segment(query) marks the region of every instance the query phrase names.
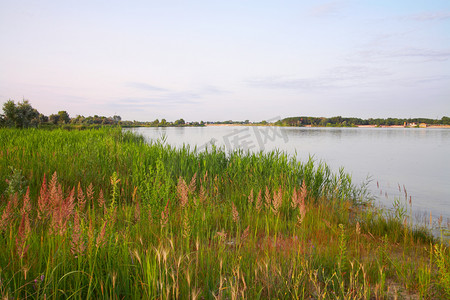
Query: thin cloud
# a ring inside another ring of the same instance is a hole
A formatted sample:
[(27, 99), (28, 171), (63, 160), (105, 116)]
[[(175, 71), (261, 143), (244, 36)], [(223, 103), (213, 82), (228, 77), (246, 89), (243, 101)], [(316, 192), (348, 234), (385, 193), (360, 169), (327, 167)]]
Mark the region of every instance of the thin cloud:
[(200, 94), (209, 95), (213, 95), (226, 94), (230, 93), (230, 91), (227, 91), (219, 88), (215, 86), (209, 85), (207, 85), (200, 89)]
[(401, 85), (407, 87), (416, 87), (419, 85), (428, 84), (438, 82), (446, 81), (450, 80), (450, 76), (444, 75), (434, 75), (436, 76), (416, 77), (411, 77), (399, 79), (398, 80), (390, 81), (391, 84), (394, 83), (397, 85)]
[(322, 78), (296, 78), (274, 77), (270, 77), (266, 78), (247, 80), (247, 84), (254, 87), (260, 87), (274, 89), (284, 89), (307, 90), (322, 89), (335, 88), (336, 86), (332, 85), (331, 82), (326, 80)]
[(191, 105), (198, 104), (201, 97), (197, 94), (188, 92), (180, 92), (176, 93), (171, 93), (164, 96), (158, 97), (129, 97), (121, 98), (117, 100), (110, 103), (115, 106), (124, 106), (128, 107), (131, 106), (134, 108), (143, 108), (151, 106), (174, 106)]
[(428, 60), (440, 60), (438, 61), (447, 60), (450, 58), (450, 50), (445, 50), (443, 51), (430, 49), (412, 48), (408, 48), (401, 50), (390, 54), (391, 57), (399, 57), (420, 58), (424, 58)]
[(349, 60), (377, 62), (395, 59), (395, 60), (402, 59), (410, 60), (415, 61), (446, 61), (450, 59), (450, 49), (442, 50), (438, 50), (418, 48), (403, 48), (405, 49), (389, 50), (391, 51), (381, 50), (368, 50), (360, 51), (350, 57), (349, 56)]
[(411, 36), (415, 36), (414, 35), (417, 31), (418, 30), (413, 30), (409, 29), (411, 30), (406, 30), (395, 32), (376, 34), (370, 37), (369, 37), (367, 41), (362, 43), (361, 47), (367, 49), (378, 49), (399, 41), (400, 40), (406, 40), (411, 39)]
[(437, 83), (444, 81), (448, 81), (450, 78), (450, 76), (444, 75), (436, 75), (432, 76), (426, 76), (422, 77), (414, 76), (406, 76), (401, 78), (385, 77), (381, 77), (377, 79), (368, 81), (364, 81), (354, 87), (375, 88), (391, 86), (413, 88), (425, 88), (427, 85), (430, 86), (430, 84)]
[(392, 74), (384, 69), (362, 66), (341, 66), (330, 69), (328, 73), (328, 79), (332, 79), (338, 81), (349, 80), (364, 79), (368, 79), (376, 77), (383, 77)]
[(211, 85), (205, 85), (201, 87), (195, 92), (175, 92), (165, 88), (156, 86), (141, 82), (126, 82), (125, 86), (134, 88), (146, 91), (165, 92), (169, 95), (175, 95), (180, 94), (184, 96), (190, 96), (199, 97), (203, 95), (220, 94), (226, 94), (231, 92), (221, 89), (215, 86)]
[(377, 68), (371, 68), (363, 66), (340, 66), (328, 70), (328, 72), (321, 76), (310, 78), (297, 78), (275, 77), (271, 77), (259, 79), (255, 79), (247, 81), (247, 84), (254, 87), (260, 87), (276, 89), (285, 89), (306, 90), (304, 91), (331, 89), (343, 88), (362, 85), (366, 82), (391, 75), (392, 74), (385, 70)]
[(159, 87), (145, 83), (141, 82), (127, 82), (125, 85), (128, 87), (130, 87), (142, 90), (149, 91), (153, 91), (165, 92), (169, 91), (165, 88)]
[(310, 15), (316, 17), (320, 17), (333, 16), (337, 15), (339, 11), (341, 11), (345, 4), (341, 1), (330, 1), (332, 2), (328, 2), (321, 5), (314, 6), (311, 10)]
[(436, 21), (449, 20), (450, 18), (450, 11), (438, 11), (436, 12), (424, 12), (417, 14), (402, 17), (399, 19), (404, 19), (418, 21)]

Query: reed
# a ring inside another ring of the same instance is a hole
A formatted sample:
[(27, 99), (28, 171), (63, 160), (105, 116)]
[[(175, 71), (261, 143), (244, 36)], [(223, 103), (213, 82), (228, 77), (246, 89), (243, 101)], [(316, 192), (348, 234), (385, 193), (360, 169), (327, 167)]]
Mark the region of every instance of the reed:
[[(418, 296), (425, 298), (448, 297), (449, 253), (445, 240), (437, 241), (408, 222), (403, 223), (404, 211), (399, 207), (397, 212), (391, 213), (373, 207), (363, 186), (356, 186), (343, 170), (335, 174), (322, 162), (309, 161), (301, 162), (280, 152), (264, 153), (225, 152), (214, 148), (202, 153), (188, 147), (176, 148), (156, 142), (147, 145), (143, 138), (121, 130), (104, 128), (84, 131), (0, 129), (0, 144), (4, 145), (0, 159), (0, 292), (1, 298), (104, 299), (241, 299), (308, 299), (312, 298), (361, 299)], [(14, 178), (27, 183), (22, 192), (9, 193)]]

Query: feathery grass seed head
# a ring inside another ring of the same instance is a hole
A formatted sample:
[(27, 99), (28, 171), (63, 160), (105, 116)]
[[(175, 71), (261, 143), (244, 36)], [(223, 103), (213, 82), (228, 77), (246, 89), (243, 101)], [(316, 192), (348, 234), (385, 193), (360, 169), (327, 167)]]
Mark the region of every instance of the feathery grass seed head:
[(233, 201), (232, 203), (232, 217), (234, 222), (237, 223), (239, 222), (239, 214), (235, 205)]

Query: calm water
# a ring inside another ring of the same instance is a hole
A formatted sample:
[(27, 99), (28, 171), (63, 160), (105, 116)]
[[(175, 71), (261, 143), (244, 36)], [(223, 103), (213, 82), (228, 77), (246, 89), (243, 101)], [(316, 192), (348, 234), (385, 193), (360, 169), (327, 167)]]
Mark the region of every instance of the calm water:
[[(435, 220), (441, 215), (446, 219), (450, 217), (450, 129), (420, 129), (402, 128), (398, 129), (366, 128), (295, 128), (228, 126), (212, 126), (200, 128), (138, 128), (133, 130), (145, 136), (149, 141), (159, 139), (164, 136), (168, 144), (175, 146), (186, 144), (202, 148), (212, 143), (230, 150), (237, 148), (253, 151), (268, 151), (278, 149), (297, 156), (302, 161), (307, 160), (310, 155), (317, 160), (323, 160), (336, 172), (342, 167), (351, 174), (355, 183), (362, 182), (369, 176), (372, 180), (369, 187), (379, 203), (391, 207), (395, 197), (404, 199), (403, 186), (411, 197), (415, 214), (428, 217), (431, 211)], [(399, 193), (399, 184), (402, 191)]]

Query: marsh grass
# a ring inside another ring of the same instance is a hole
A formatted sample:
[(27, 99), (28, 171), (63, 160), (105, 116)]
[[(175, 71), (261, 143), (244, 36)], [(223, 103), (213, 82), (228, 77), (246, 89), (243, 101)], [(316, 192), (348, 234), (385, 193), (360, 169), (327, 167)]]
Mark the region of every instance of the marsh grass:
[[(74, 131), (12, 130), (0, 130), (0, 190), (3, 194), (0, 199), (0, 293), (3, 298), (102, 299), (239, 299), (362, 299), (399, 297), (445, 298), (449, 296), (449, 253), (444, 241), (436, 241), (426, 232), (404, 221), (405, 213), (400, 209), (392, 214), (373, 207), (364, 188), (355, 186), (343, 170), (334, 175), (325, 164), (311, 160), (302, 163), (280, 152), (262, 153), (225, 152), (215, 148), (199, 153), (187, 147), (176, 149), (161, 143), (146, 144), (143, 138), (117, 129)], [(28, 185), (26, 192), (10, 194), (6, 180), (19, 175)]]

